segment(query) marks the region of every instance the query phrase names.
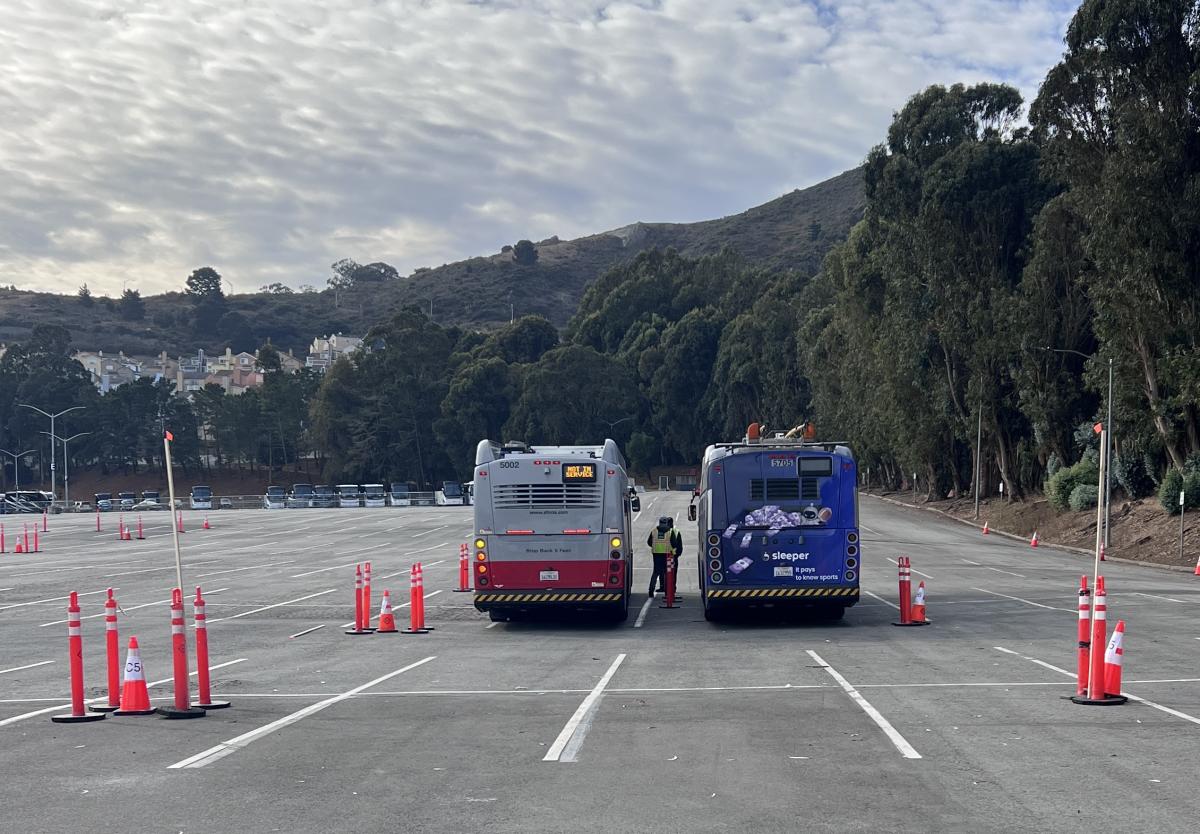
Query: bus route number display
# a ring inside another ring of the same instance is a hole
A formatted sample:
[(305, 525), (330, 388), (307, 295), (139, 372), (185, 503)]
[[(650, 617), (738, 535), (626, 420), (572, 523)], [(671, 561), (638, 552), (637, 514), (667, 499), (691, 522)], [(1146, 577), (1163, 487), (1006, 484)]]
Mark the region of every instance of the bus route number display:
[(595, 482), (597, 479), (597, 468), (595, 463), (566, 463), (562, 465), (562, 478), (565, 483), (576, 482)]

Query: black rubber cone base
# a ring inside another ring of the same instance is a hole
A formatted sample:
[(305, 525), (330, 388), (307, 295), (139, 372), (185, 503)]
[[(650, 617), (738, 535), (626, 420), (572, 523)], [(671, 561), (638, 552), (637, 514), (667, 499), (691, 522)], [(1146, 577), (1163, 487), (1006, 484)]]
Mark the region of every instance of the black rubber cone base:
[(932, 621), (927, 620), (920, 622), (907, 622), (909, 623), (895, 622), (891, 624), (898, 627), (913, 627), (930, 625)]
[(204, 709), (193, 706), (191, 706), (186, 709), (180, 709), (174, 706), (164, 706), (157, 709), (157, 713), (165, 718), (172, 719), (187, 719), (203, 717), (206, 714)]
[(120, 716), (132, 716), (153, 715), (158, 711), (153, 708), (145, 710), (124, 710), (118, 709), (112, 714)]
[(429, 633), (429, 629), (426, 629), (405, 629), (400, 631), (399, 633), (404, 634), (416, 635)]
[(356, 630), (348, 630), (344, 631), (345, 634), (350, 635), (368, 635), (376, 633), (374, 628), (366, 628), (368, 629)]
[(88, 709), (93, 712), (102, 713), (116, 712), (119, 708), (119, 706), (114, 706), (106, 704), (98, 704), (94, 705), (90, 705)]
[(1069, 697), (1072, 702), (1081, 705), (1112, 706), (1125, 704), (1128, 700), (1126, 696), (1115, 696), (1107, 695), (1101, 698), (1094, 699), (1079, 695)]
[(51, 721), (55, 723), (82, 723), (102, 720), (107, 717), (105, 713), (95, 713), (85, 712), (80, 715), (68, 714), (56, 715), (51, 717)]
[(469, 588), (455, 588), (452, 592), (469, 593), (473, 590)]
[(669, 605), (664, 602), (658, 606), (661, 609), (678, 609), (682, 607), (678, 603)]
[(208, 703), (197, 703), (192, 705), (206, 711), (211, 710), (222, 709), (231, 707), (231, 702), (227, 701), (215, 700)]

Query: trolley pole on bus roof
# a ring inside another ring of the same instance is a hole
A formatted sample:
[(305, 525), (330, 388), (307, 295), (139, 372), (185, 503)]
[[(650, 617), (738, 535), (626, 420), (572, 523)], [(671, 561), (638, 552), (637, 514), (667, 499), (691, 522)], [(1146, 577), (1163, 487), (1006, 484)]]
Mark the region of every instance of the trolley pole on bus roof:
[(164, 430), (164, 435), (163, 439), (164, 445), (165, 463), (168, 483), (169, 505), (172, 514), (170, 526), (172, 530), (177, 578), (177, 586), (181, 591), (183, 587), (179, 535), (179, 530), (175, 515), (176, 511), (170, 443), (173, 439), (173, 434), (169, 431)]

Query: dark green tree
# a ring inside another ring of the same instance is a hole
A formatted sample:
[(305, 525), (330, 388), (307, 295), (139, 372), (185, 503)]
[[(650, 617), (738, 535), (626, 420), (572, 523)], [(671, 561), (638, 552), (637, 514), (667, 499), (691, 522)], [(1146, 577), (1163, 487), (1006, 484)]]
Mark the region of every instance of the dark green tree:
[(121, 318), (130, 321), (139, 321), (145, 318), (145, 304), (138, 290), (131, 288), (127, 288), (123, 292), (118, 304), (118, 311)]

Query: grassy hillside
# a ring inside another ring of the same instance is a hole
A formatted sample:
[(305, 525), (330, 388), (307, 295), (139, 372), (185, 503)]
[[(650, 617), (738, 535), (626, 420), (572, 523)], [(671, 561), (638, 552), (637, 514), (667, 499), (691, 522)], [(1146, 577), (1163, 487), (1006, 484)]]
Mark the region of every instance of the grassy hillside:
[(246, 294), (229, 296), (227, 308), (244, 316), (249, 327), (196, 329), (189, 301), (181, 292), (146, 297), (144, 320), (123, 321), (111, 300), (101, 299), (84, 308), (75, 296), (0, 289), (0, 342), (22, 341), (35, 323), (65, 323), (72, 331), (76, 347), (150, 355), (165, 349), (172, 357), (202, 347), (212, 353), (229, 344), (236, 350), (252, 350), (268, 337), (279, 347), (302, 353), (314, 335), (338, 331), (361, 333), (399, 307), (410, 303), (432, 308), (437, 322), (483, 328), (509, 321), (510, 303), (518, 316), (537, 312), (561, 327), (572, 316), (587, 285), (607, 269), (627, 261), (646, 249), (673, 247), (685, 254), (701, 255), (732, 246), (751, 264), (813, 273), (830, 247), (844, 238), (862, 214), (864, 204), (861, 171), (856, 169), (804, 190), (797, 190), (735, 216), (689, 224), (641, 223), (571, 241), (548, 240), (537, 243), (538, 261), (528, 266), (515, 263), (510, 252), (472, 258), (383, 283), (362, 284), (344, 293), (337, 307), (332, 292), (283, 294)]

